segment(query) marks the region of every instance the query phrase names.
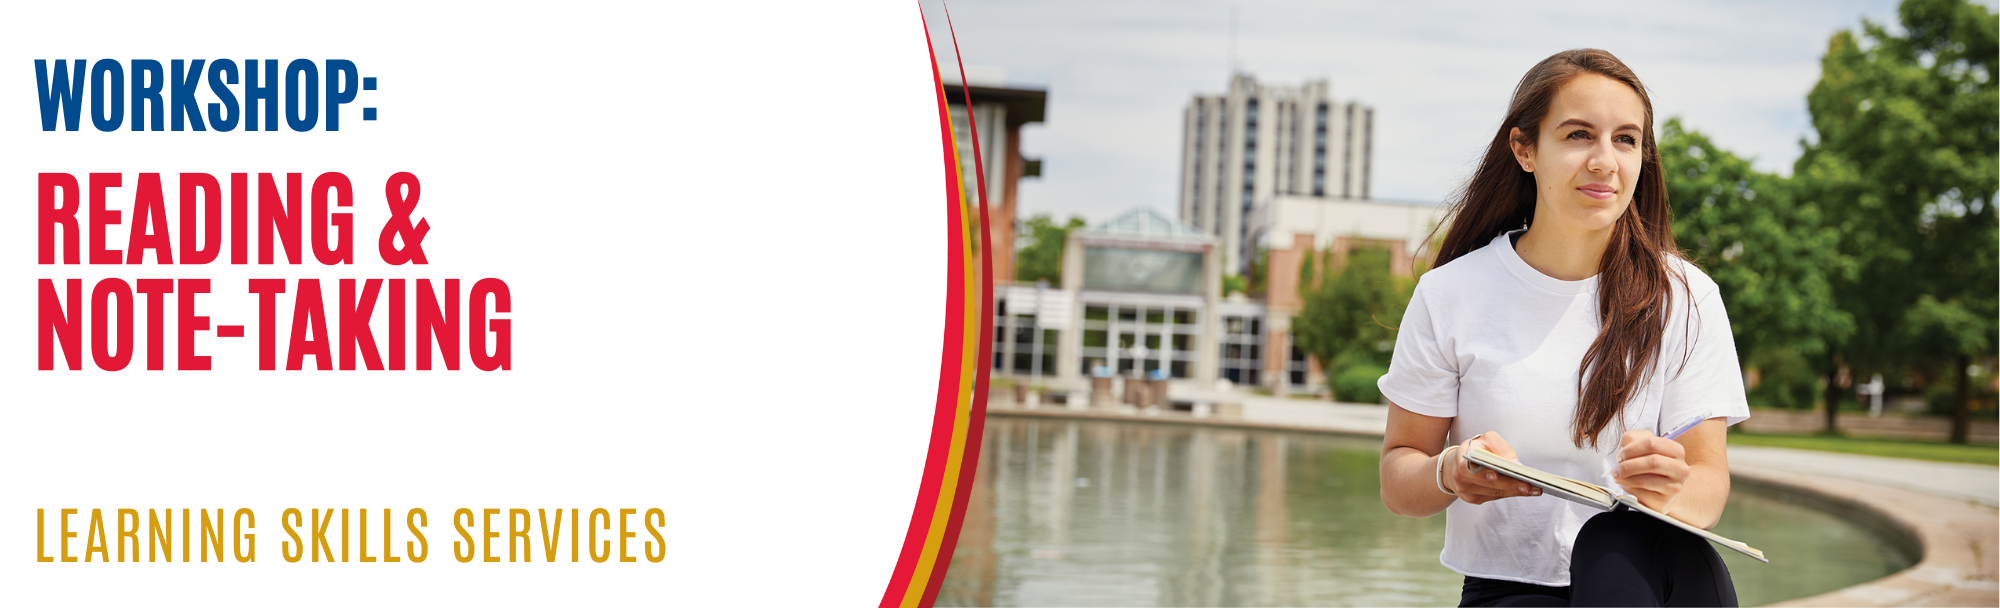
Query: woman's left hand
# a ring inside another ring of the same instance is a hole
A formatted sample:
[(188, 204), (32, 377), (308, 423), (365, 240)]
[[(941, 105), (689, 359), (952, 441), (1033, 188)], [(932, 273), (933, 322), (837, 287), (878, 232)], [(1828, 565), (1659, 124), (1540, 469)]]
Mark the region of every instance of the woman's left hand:
[(1648, 430), (1631, 430), (1622, 436), (1617, 458), (1619, 464), (1613, 472), (1614, 480), (1647, 507), (1664, 514), (1670, 511), (1675, 500), (1683, 489), (1691, 470), (1685, 459), (1685, 448), (1676, 441), (1660, 437)]

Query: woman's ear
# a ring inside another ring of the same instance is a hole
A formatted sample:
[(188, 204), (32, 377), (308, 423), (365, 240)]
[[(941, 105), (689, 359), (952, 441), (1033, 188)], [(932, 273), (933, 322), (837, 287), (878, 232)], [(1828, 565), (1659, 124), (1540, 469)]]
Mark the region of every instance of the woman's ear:
[(1512, 127), (1509, 134), (1509, 144), (1518, 164), (1527, 172), (1531, 173), (1534, 171), (1532, 154), (1533, 146), (1524, 142), (1523, 132), (1517, 127)]

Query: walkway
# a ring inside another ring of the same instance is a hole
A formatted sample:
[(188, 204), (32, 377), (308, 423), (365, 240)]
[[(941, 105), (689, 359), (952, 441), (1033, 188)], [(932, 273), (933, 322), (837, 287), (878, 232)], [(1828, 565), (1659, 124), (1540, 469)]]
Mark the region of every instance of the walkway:
[(1761, 446), (1729, 446), (1729, 458), (1732, 466), (1744, 466), (1854, 480), (1911, 490), (1931, 495), (1977, 503), (1992, 507), (2000, 507), (2000, 468), (1988, 465), (1941, 462)]

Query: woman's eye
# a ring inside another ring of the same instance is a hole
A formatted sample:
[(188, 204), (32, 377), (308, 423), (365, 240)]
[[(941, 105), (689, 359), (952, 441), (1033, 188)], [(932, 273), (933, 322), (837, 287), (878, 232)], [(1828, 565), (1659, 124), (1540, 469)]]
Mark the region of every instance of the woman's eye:
[(1587, 132), (1583, 130), (1579, 130), (1569, 133), (1566, 137), (1572, 140), (1585, 139), (1589, 139), (1589, 136)]
[(1636, 138), (1630, 135), (1621, 135), (1616, 138), (1618, 142), (1630, 145), (1637, 145)]

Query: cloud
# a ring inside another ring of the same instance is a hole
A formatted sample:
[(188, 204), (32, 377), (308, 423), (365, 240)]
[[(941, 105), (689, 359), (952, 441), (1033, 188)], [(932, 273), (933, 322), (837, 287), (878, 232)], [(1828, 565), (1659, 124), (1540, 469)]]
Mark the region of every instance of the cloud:
[[(1896, 3), (1884, 0), (1816, 2), (1695, 2), (1636, 5), (1582, 5), (1547, 2), (1334, 3), (1280, 0), (1237, 3), (1236, 64), (1264, 81), (1282, 84), (1318, 77), (1330, 78), (1335, 98), (1359, 100), (1376, 108), (1374, 195), (1384, 200), (1441, 201), (1461, 180), (1496, 130), (1513, 86), (1529, 67), (1553, 52), (1577, 47), (1600, 47), (1619, 55), (1647, 82), (1659, 120), (1677, 116), (1765, 170), (1788, 173), (1810, 124), (1803, 98), (1819, 78), (1819, 59), (1836, 30), (1858, 28), (1861, 17), (1892, 24)], [(1026, 153), (1046, 159), (1044, 178), (1024, 181), (1020, 201), (1026, 213), (1080, 214), (1096, 222), (1141, 204), (1173, 215), (1178, 208), (1182, 112), (1192, 94), (1223, 91), (1230, 67), (1230, 4), (1186, 1), (962, 0), (952, 6), (966, 63), (1003, 67), (1014, 84), (1049, 89), (1048, 123), (1029, 127), (1022, 140)]]

